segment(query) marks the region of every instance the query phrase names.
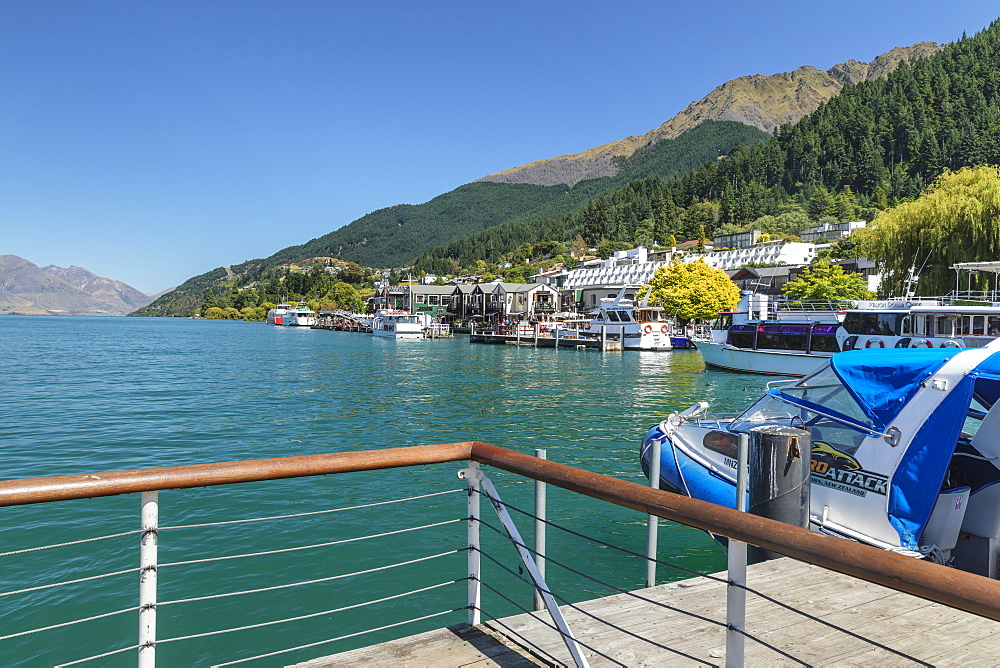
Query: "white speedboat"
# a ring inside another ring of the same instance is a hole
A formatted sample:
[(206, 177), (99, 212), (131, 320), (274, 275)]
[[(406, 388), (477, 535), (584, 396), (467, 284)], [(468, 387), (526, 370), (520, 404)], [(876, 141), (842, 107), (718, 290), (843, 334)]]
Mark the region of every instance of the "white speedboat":
[(967, 349), (947, 348), (863, 350), (835, 354), (810, 376), (772, 388), (740, 416), (709, 416), (704, 402), (670, 416), (649, 430), (641, 448), (640, 462), (648, 473), (652, 439), (661, 441), (660, 488), (734, 508), (737, 436), (763, 424), (807, 428), (811, 434), (810, 524), (814, 530), (954, 566), (997, 579), (1000, 562), (1000, 341), (984, 347)]
[(290, 304), (286, 304), (282, 303), (269, 310), (266, 317), (266, 321), (268, 325), (282, 326), (286, 324), (285, 321), (286, 316), (289, 310), (293, 308)]
[(305, 302), (299, 302), (296, 307), (288, 307), (287, 311), (282, 319), (282, 324), (286, 326), (290, 326), (311, 327), (316, 324), (317, 315), (315, 311), (310, 310)]
[(599, 338), (603, 330), (605, 338), (622, 341), (622, 348), (628, 350), (672, 350), (671, 336), (672, 324), (660, 307), (649, 306), (645, 300), (640, 304), (636, 304), (634, 300), (625, 298), (626, 292), (642, 286), (624, 286), (614, 298), (606, 298), (601, 300), (598, 310), (579, 332), (582, 337)]
[(411, 313), (407, 310), (391, 309), (380, 309), (375, 312), (371, 327), (373, 336), (401, 339), (424, 339), (424, 323), (420, 315)]
[(745, 295), (734, 311), (721, 314), (713, 326), (708, 339), (693, 341), (707, 365), (736, 371), (779, 375), (802, 376), (814, 371), (836, 352), (859, 349), (950, 348), (965, 348), (985, 345), (1000, 335), (1000, 305), (966, 305), (946, 304), (943, 299), (900, 299), (816, 304), (770, 303), (765, 295)]

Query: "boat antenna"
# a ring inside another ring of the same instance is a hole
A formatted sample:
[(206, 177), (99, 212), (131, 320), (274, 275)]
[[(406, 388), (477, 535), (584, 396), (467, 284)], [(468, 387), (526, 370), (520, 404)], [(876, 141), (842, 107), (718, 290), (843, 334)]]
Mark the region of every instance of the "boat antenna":
[(914, 263), (912, 264), (907, 277), (904, 282), (904, 298), (911, 299), (915, 296), (916, 286), (919, 279), (919, 274), (922, 272), (928, 261), (931, 253), (929, 251), (919, 270), (916, 269), (916, 258), (920, 251), (919, 247), (914, 258)]

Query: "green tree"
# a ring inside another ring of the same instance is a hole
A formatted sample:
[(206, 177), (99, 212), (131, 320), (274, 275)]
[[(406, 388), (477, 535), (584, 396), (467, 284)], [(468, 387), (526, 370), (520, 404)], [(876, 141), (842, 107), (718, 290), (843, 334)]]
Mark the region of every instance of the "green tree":
[(865, 280), (861, 274), (854, 273), (846, 274), (842, 267), (823, 260), (803, 270), (796, 279), (786, 283), (782, 290), (790, 299), (802, 301), (815, 300), (853, 300), (874, 298), (875, 294), (868, 290)]
[(214, 306), (205, 310), (202, 314), (204, 318), (211, 319), (225, 319), (226, 315), (223, 309), (216, 306)]
[(365, 276), (363, 268), (355, 262), (347, 262), (339, 277), (345, 282), (355, 284), (362, 282)]
[(256, 307), (249, 307), (242, 310), (244, 320), (253, 322), (264, 321), (266, 318), (267, 309), (262, 306), (258, 306)]
[(925, 264), (926, 268), (919, 278), (917, 293), (923, 295), (944, 294), (954, 286), (954, 275), (950, 269), (954, 263), (994, 260), (1000, 256), (1000, 168), (992, 164), (952, 172), (947, 170), (916, 200), (904, 203), (881, 213), (863, 237), (865, 254), (874, 259), (884, 277), (881, 291), (899, 294), (911, 266)]
[(650, 282), (650, 302), (661, 304), (667, 314), (686, 320), (712, 318), (720, 311), (734, 308), (740, 299), (740, 291), (724, 271), (710, 267), (702, 260), (686, 263), (676, 261), (657, 270)]
[(364, 311), (364, 302), (356, 289), (351, 285), (345, 282), (339, 282), (334, 284), (330, 290), (321, 301), (322, 308), (342, 309), (357, 313)]

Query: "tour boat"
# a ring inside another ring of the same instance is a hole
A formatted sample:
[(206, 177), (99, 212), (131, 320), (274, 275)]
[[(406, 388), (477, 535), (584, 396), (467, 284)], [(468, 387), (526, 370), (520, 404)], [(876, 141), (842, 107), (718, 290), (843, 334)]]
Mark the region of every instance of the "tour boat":
[(739, 416), (709, 416), (705, 401), (668, 417), (647, 432), (640, 451), (641, 464), (648, 474), (652, 441), (661, 442), (659, 488), (734, 508), (738, 435), (759, 426), (778, 425), (805, 428), (811, 433), (810, 525), (814, 530), (913, 556), (948, 563), (960, 569), (996, 578), (1000, 559), (1000, 341), (984, 347), (864, 350), (839, 353), (827, 359), (820, 369), (800, 380), (777, 383)]
[(290, 304), (286, 304), (278, 304), (273, 308), (268, 311), (266, 318), (267, 324), (279, 326), (285, 325), (285, 319), (289, 310), (293, 308)]
[(282, 324), (286, 326), (294, 326), (311, 327), (316, 324), (316, 319), (317, 315), (315, 311), (310, 310), (305, 302), (299, 302), (297, 307), (288, 307), (284, 317), (282, 319)]
[(642, 286), (624, 286), (615, 297), (602, 299), (597, 312), (579, 332), (581, 336), (591, 338), (600, 338), (602, 330), (608, 339), (620, 339), (624, 350), (671, 350), (671, 322), (664, 314), (662, 308), (649, 306), (644, 299), (641, 304), (636, 304), (634, 300), (625, 298), (625, 292)]
[(749, 294), (743, 297), (735, 310), (721, 314), (712, 327), (709, 339), (693, 341), (707, 365), (736, 371), (779, 375), (802, 376), (812, 372), (836, 352), (867, 348), (965, 348), (985, 345), (1000, 335), (1000, 304), (984, 305), (949, 305), (942, 299), (905, 298), (879, 301), (768, 304), (767, 295)]
[(375, 312), (371, 327), (373, 336), (401, 339), (424, 339), (424, 330), (421, 315), (411, 313), (407, 310), (391, 309), (380, 309)]

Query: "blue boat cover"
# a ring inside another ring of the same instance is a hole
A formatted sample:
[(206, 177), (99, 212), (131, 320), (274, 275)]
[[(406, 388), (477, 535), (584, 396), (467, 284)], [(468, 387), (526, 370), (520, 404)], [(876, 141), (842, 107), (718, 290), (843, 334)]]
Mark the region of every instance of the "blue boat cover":
[(884, 431), (919, 388), (921, 383), (933, 374), (958, 353), (959, 349), (887, 349), (850, 351), (836, 354), (831, 357), (831, 367), (878, 431)]
[[(903, 547), (917, 550), (924, 527), (930, 516), (966, 417), (974, 392), (991, 404), (1000, 394), (1000, 353), (993, 353), (953, 386), (941, 404), (920, 425), (891, 478), (888, 505), (888, 519), (899, 535)], [(879, 430), (885, 430), (925, 380), (961, 351), (954, 349), (909, 349), (847, 352), (835, 355), (830, 359), (834, 370)]]

